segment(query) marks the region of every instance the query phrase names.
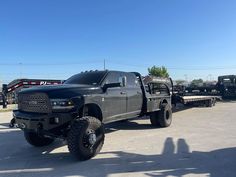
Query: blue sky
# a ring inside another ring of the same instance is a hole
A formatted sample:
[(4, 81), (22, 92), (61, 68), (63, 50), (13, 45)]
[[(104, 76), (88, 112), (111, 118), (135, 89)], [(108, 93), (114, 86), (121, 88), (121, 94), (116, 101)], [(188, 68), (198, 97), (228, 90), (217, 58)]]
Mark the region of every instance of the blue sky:
[(103, 60), (106, 59), (106, 68), (112, 70), (135, 71), (141, 72), (143, 75), (147, 74), (147, 68), (154, 65), (167, 67), (171, 76), (175, 79), (192, 79), (196, 78), (211, 79), (216, 79), (218, 75), (227, 74), (236, 74), (236, 1), (232, 0), (110, 0), (88, 0), (84, 1), (78, 0), (40, 0), (36, 1), (28, 0), (8, 0), (0, 2), (0, 82), (8, 82), (18, 77), (31, 78), (46, 78), (65, 79), (71, 75), (84, 70), (103, 69)]

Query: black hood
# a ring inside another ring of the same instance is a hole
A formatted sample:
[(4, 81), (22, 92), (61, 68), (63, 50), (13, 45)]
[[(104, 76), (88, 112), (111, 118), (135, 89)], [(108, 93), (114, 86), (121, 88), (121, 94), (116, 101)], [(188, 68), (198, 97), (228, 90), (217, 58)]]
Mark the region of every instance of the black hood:
[(49, 97), (50, 98), (70, 98), (87, 94), (91, 94), (102, 93), (102, 90), (100, 86), (85, 85), (75, 84), (63, 84), (61, 85), (52, 85), (38, 86), (30, 88), (25, 89), (20, 92), (20, 95), (22, 92), (22, 94), (41, 93), (46, 93)]

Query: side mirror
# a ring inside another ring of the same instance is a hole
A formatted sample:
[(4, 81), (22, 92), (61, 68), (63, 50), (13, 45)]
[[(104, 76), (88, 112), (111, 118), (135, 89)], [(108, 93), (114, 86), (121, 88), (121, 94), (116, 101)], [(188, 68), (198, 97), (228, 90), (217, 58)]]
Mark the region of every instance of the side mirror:
[(121, 77), (119, 77), (119, 82), (120, 82), (122, 87), (126, 87), (127, 83), (127, 77), (125, 76)]
[(127, 83), (127, 77), (125, 76), (123, 77), (122, 78), (122, 86), (125, 87), (126, 87)]
[(108, 83), (110, 84), (106, 84), (103, 86), (103, 90), (104, 92), (109, 88), (121, 87), (121, 83)]

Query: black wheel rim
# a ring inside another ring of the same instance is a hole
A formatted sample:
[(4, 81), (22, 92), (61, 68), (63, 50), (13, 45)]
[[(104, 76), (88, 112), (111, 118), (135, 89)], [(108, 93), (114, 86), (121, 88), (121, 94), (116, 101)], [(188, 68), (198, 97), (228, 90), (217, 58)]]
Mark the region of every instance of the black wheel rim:
[(83, 138), (83, 146), (87, 149), (92, 149), (96, 148), (97, 145), (100, 144), (100, 143), (102, 140), (104, 136), (102, 129), (103, 128), (99, 128), (95, 131), (92, 129), (87, 129), (87, 130), (84, 135)]

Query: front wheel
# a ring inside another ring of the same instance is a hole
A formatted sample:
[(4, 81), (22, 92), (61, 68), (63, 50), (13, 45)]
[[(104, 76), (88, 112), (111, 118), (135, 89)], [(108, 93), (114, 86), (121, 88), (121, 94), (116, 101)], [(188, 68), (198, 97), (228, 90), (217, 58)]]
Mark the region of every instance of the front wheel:
[(172, 110), (169, 104), (164, 104), (161, 106), (161, 110), (157, 112), (152, 113), (150, 116), (150, 120), (152, 125), (157, 127), (161, 126), (159, 127), (167, 127), (171, 125), (172, 119)]
[(24, 131), (24, 135), (27, 142), (32, 145), (38, 147), (46, 146), (50, 144), (54, 141), (54, 138), (50, 138), (46, 137), (40, 135), (35, 132), (32, 132)]
[(101, 121), (96, 118), (87, 116), (79, 119), (75, 121), (74, 122), (71, 126), (71, 128), (68, 134), (67, 140), (68, 144), (68, 148), (71, 154), (77, 158), (79, 160), (87, 160), (93, 157), (98, 153), (99, 153), (102, 147), (104, 142), (105, 136), (104, 128), (101, 122)]

